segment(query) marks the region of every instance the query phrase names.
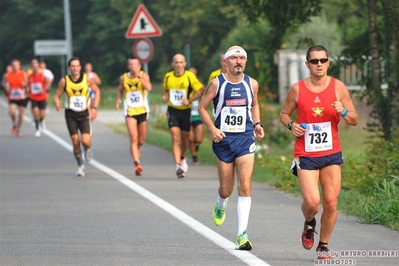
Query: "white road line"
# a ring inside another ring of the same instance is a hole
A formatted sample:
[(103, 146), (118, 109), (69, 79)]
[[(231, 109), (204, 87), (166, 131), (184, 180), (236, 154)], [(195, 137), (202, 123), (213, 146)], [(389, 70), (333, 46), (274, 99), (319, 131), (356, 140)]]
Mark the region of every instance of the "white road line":
[[(182, 211), (149, 191), (116, 171), (93, 159), (90, 164), (102, 171), (123, 184), (135, 192), (153, 203), (173, 216), (192, 229), (213, 242), (222, 248), (247, 264), (253, 266), (271, 266), (248, 251), (235, 250), (235, 243), (234, 243), (207, 227)], [(43, 133), (52, 139), (60, 145), (69, 151), (72, 151), (72, 145), (67, 142), (49, 130), (44, 128)], [(4, 100), (0, 98), (0, 102), (2, 106), (7, 108), (7, 104)], [(28, 116), (24, 116), (24, 120), (28, 122), (33, 121)]]

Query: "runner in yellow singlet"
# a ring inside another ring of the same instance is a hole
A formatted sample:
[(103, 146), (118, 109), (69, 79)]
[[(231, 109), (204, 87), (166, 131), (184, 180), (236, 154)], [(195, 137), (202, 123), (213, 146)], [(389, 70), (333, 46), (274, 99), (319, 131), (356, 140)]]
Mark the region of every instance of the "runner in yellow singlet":
[[(119, 112), (119, 106), (123, 101), (124, 105), (124, 112), (126, 125), (130, 138), (130, 152), (135, 165), (135, 175), (141, 175), (143, 169), (140, 163), (140, 154), (141, 156), (140, 148), (145, 142), (147, 130), (147, 125), (148, 115), (150, 111), (147, 98), (148, 92), (152, 90), (152, 85), (148, 74), (141, 70), (141, 64), (137, 58), (129, 58), (127, 61), (127, 67), (129, 71), (120, 76), (119, 83), (119, 88), (117, 94), (116, 108)], [(122, 102), (122, 95), (124, 99)]]
[(168, 123), (172, 139), (172, 154), (174, 158), (176, 166), (176, 174), (178, 178), (184, 177), (188, 169), (188, 165), (185, 156), (188, 145), (189, 133), (190, 131), (191, 103), (200, 97), (203, 93), (203, 86), (201, 83), (193, 73), (185, 70), (186, 64), (185, 57), (181, 54), (176, 54), (173, 58), (172, 65), (175, 69), (165, 74), (162, 93), (162, 100), (168, 103), (168, 108), (167, 112), (168, 118)]
[(225, 53), (221, 53), (220, 56), (220, 64), (221, 68), (216, 70), (211, 73), (208, 79), (208, 84), (215, 78), (222, 73), (227, 73), (228, 71), (228, 69), (225, 58), (224, 57)]
[[(54, 101), (57, 112), (61, 109), (63, 105), (60, 98), (65, 93), (67, 97), (65, 115), (67, 125), (73, 145), (73, 150), (78, 166), (77, 176), (85, 176), (85, 167), (83, 163), (81, 151), (81, 145), (83, 145), (85, 152), (85, 158), (88, 163), (92, 159), (91, 142), (91, 130), (90, 119), (93, 120), (97, 117), (97, 110), (100, 100), (100, 90), (96, 84), (89, 81), (87, 75), (80, 72), (82, 68), (80, 58), (74, 57), (68, 61), (68, 68), (71, 74), (60, 79), (57, 90), (54, 96)], [(89, 104), (89, 85), (95, 92), (95, 96)], [(89, 108), (91, 109), (90, 116), (89, 115)], [(79, 136), (79, 130), (81, 135)]]

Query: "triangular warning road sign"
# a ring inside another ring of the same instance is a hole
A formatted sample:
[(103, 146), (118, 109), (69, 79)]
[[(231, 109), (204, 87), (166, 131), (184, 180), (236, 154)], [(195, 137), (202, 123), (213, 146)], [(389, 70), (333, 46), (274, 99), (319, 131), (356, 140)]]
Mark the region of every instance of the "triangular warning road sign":
[(140, 4), (137, 9), (127, 30), (124, 37), (128, 39), (134, 38), (151, 37), (155, 37), (160, 36), (164, 33), (162, 31), (148, 11), (143, 4)]

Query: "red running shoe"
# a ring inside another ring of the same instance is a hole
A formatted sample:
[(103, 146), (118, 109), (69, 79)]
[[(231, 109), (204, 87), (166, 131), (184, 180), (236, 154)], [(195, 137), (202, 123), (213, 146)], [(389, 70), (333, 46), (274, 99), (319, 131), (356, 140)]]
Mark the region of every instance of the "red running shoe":
[(140, 164), (136, 164), (138, 165), (135, 165), (135, 172), (136, 176), (140, 176), (143, 170), (142, 166)]
[(314, 245), (314, 233), (318, 234), (317, 233), (315, 230), (315, 226), (313, 226), (305, 224), (304, 227), (304, 229), (302, 233), (301, 241), (304, 248), (308, 250), (312, 249), (312, 248)]
[(316, 250), (317, 258), (317, 259), (324, 260), (332, 260), (333, 258), (330, 254), (327, 243), (322, 245), (318, 246)]
[(12, 135), (15, 135), (17, 133), (17, 129), (16, 126), (13, 126), (12, 130), (11, 131)]

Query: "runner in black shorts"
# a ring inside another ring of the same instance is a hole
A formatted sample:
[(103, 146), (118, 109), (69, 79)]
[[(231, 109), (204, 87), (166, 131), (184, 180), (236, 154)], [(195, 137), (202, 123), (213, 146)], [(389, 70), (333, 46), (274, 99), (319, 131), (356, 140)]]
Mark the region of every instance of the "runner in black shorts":
[[(24, 112), (28, 102), (28, 99), (26, 93), (26, 88), (28, 84), (28, 76), (25, 71), (21, 70), (21, 66), (20, 61), (16, 60), (11, 61), (12, 71), (6, 73), (2, 80), (2, 84), (5, 89), (6, 87), (7, 95), (9, 102), (9, 114), (12, 120), (13, 125), (11, 133), (19, 137), (21, 135), (20, 129), (23, 121)], [(16, 112), (18, 108), (18, 119), (17, 121)]]
[(176, 54), (173, 58), (172, 65), (175, 69), (165, 74), (163, 83), (162, 96), (162, 100), (168, 103), (168, 123), (172, 141), (172, 154), (174, 158), (176, 169), (176, 174), (178, 178), (184, 177), (188, 169), (188, 165), (185, 156), (185, 154), (189, 144), (189, 139), (191, 112), (191, 106), (192, 102), (200, 98), (203, 93), (203, 86), (194, 73), (185, 70), (186, 64), (184, 55), (180, 54)]
[(51, 85), (51, 80), (45, 77), (44, 72), (40, 68), (39, 62), (36, 58), (31, 61), (32, 72), (29, 75), (29, 98), (31, 101), (31, 107), (36, 129), (35, 137), (38, 138), (41, 134), (39, 127), (39, 125), (42, 130), (44, 127), (43, 122), (45, 119), (48, 94), (47, 92)]
[[(85, 152), (85, 158), (88, 163), (92, 159), (91, 142), (91, 132), (90, 119), (94, 120), (97, 115), (97, 109), (100, 99), (100, 90), (95, 83), (90, 83), (86, 74), (81, 74), (81, 63), (79, 58), (73, 57), (68, 62), (68, 68), (71, 74), (66, 76), (59, 81), (58, 88), (54, 97), (54, 100), (57, 111), (61, 109), (63, 105), (60, 99), (61, 95), (65, 93), (67, 97), (67, 101), (65, 115), (67, 125), (73, 145), (73, 150), (78, 166), (77, 176), (85, 176), (85, 169), (82, 158), (81, 149), (81, 145), (83, 145)], [(95, 97), (91, 101), (89, 107), (89, 85), (95, 92)], [(90, 117), (88, 108), (91, 108)], [(79, 136), (79, 130), (80, 132), (80, 139)]]
[(147, 130), (147, 123), (149, 111), (150, 111), (148, 101), (148, 92), (152, 90), (152, 84), (150, 80), (150, 76), (148, 74), (141, 70), (141, 65), (139, 59), (135, 58), (129, 58), (127, 61), (127, 67), (129, 71), (120, 76), (119, 81), (119, 87), (117, 93), (116, 110), (119, 110), (119, 106), (123, 101), (124, 107), (125, 122), (130, 138), (130, 143), (129, 148), (134, 164), (135, 173), (137, 176), (141, 175), (143, 171), (143, 167), (140, 162), (141, 153), (140, 148), (145, 142)]
[[(192, 165), (197, 165), (199, 161), (198, 158), (197, 153), (202, 142), (204, 138), (204, 125), (198, 111), (198, 107), (200, 100), (201, 99), (199, 99), (192, 102), (191, 111), (191, 125), (189, 137), (189, 147), (192, 157)], [(193, 73), (197, 76), (197, 72), (196, 68), (192, 67), (191, 67), (187, 70)]]

